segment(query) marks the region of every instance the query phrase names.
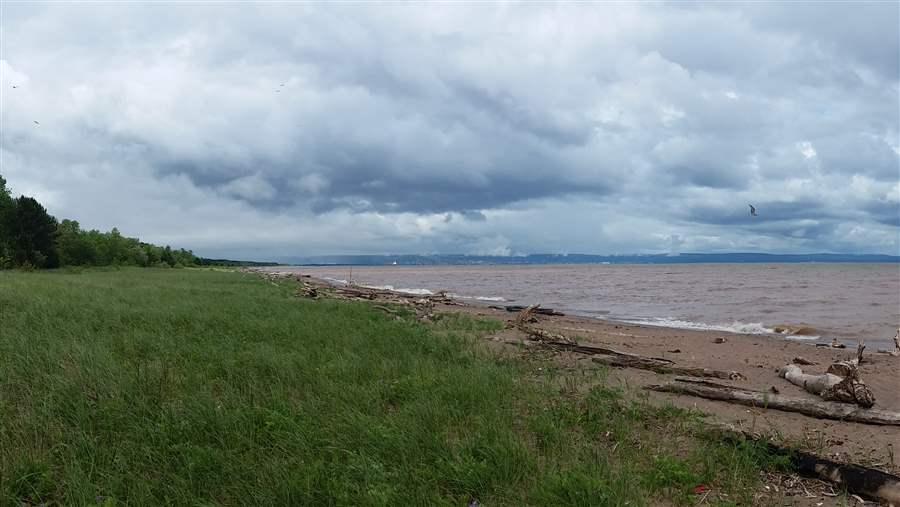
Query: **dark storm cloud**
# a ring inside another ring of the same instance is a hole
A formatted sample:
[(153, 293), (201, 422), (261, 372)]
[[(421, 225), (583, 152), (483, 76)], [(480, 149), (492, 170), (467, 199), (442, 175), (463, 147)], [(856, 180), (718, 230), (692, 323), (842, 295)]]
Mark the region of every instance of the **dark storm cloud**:
[[(207, 248), (238, 252), (251, 243), (315, 250), (467, 251), (508, 253), (549, 250), (610, 252), (756, 248), (782, 251), (848, 249), (897, 253), (900, 204), (898, 61), (897, 3), (774, 4), (627, 4), (362, 6), (197, 4), (59, 5), (3, 4), (0, 60), (2, 172), (14, 188), (41, 194), (60, 215), (94, 217), (99, 226), (140, 209), (133, 226), (164, 237), (188, 213), (202, 223), (225, 217), (230, 228), (214, 233), (184, 231)], [(351, 246), (329, 238), (349, 229), (360, 244)], [(278, 239), (286, 229), (306, 241)], [(750, 217), (747, 202), (758, 206), (760, 217)]]

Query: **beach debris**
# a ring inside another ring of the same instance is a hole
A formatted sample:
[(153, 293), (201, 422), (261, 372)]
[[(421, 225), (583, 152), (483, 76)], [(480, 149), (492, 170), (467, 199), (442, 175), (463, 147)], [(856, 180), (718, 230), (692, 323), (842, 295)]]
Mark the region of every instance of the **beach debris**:
[[(845, 489), (852, 497), (856, 497), (861, 502), (863, 497), (882, 502), (888, 505), (900, 505), (900, 477), (880, 470), (858, 465), (841, 463), (804, 451), (780, 447), (768, 440), (764, 440), (766, 451), (769, 455), (789, 458), (792, 469), (801, 476), (815, 479)], [(717, 428), (722, 434), (723, 441), (761, 441), (760, 435), (737, 429), (729, 425), (718, 425)], [(803, 485), (806, 498), (814, 498)], [(837, 494), (823, 492), (824, 496), (837, 496)]]
[(780, 394), (780, 390), (777, 389), (777, 387), (773, 386), (770, 387), (770, 392), (772, 392), (774, 394)]
[(681, 353), (681, 350), (676, 348), (676, 349), (669, 350), (666, 352), (671, 353)]
[(713, 342), (716, 344), (721, 344), (726, 343), (727, 340), (723, 337), (716, 337)]
[(878, 350), (878, 353), (886, 354), (890, 355), (894, 357), (900, 357), (900, 327), (897, 332), (893, 339), (895, 346), (895, 350), (890, 350), (882, 349)]
[(529, 324), (537, 321), (535, 314), (540, 305), (536, 304), (528, 307), (521, 311), (511, 325), (526, 334), (530, 339), (540, 342), (555, 342), (567, 345), (577, 345), (577, 341), (561, 334), (548, 331), (530, 326)]
[(720, 386), (702, 385), (695, 382), (687, 382), (677, 377), (674, 381), (663, 384), (644, 386), (649, 390), (686, 395), (756, 407), (799, 413), (812, 417), (877, 425), (900, 426), (900, 413), (874, 408), (866, 409), (843, 403), (824, 401), (760, 392), (736, 386)]
[[(531, 313), (540, 315), (553, 316), (564, 316), (564, 313), (548, 308), (544, 308), (539, 305), (533, 305), (534, 307)], [(493, 306), (490, 308), (504, 309), (508, 312), (512, 313), (526, 311), (529, 307), (518, 305), (507, 305), (509, 306), (501, 307)]]
[(671, 360), (663, 358), (642, 356), (635, 354), (617, 351), (612, 349), (590, 345), (579, 345), (576, 340), (560, 334), (531, 326), (533, 311), (539, 305), (532, 305), (521, 312), (510, 325), (523, 332), (534, 342), (543, 347), (556, 350), (580, 353), (594, 356), (591, 361), (613, 367), (643, 369), (662, 374), (670, 374), (718, 378), (734, 380), (744, 380), (747, 378), (738, 372), (713, 370), (707, 368), (678, 366)]
[(320, 295), (318, 289), (314, 286), (306, 283), (302, 283), (298, 290), (296, 294), (299, 297), (304, 297), (312, 299), (318, 299)]
[(831, 348), (839, 348), (841, 349), (846, 348), (846, 345), (838, 341), (837, 338), (833, 338), (832, 342), (831, 343)]
[(655, 373), (666, 374), (685, 375), (693, 377), (701, 377), (716, 378), (732, 380), (746, 380), (746, 377), (740, 373), (735, 371), (726, 371), (716, 370), (700, 367), (689, 367), (676, 365), (670, 361), (664, 362), (653, 358), (618, 356), (598, 356), (592, 358), (592, 361), (597, 363), (615, 367), (642, 369), (657, 372)]
[(859, 364), (863, 361), (864, 343), (860, 342), (857, 351), (857, 356), (850, 360), (836, 362), (829, 366), (826, 373), (821, 375), (815, 375), (804, 373), (802, 369), (795, 364), (786, 365), (779, 370), (779, 376), (813, 394), (819, 395), (824, 400), (855, 404), (866, 408), (873, 407), (875, 400), (874, 393), (859, 378)]
[(799, 357), (795, 357), (792, 361), (793, 364), (810, 366), (818, 364), (814, 362), (798, 356)]

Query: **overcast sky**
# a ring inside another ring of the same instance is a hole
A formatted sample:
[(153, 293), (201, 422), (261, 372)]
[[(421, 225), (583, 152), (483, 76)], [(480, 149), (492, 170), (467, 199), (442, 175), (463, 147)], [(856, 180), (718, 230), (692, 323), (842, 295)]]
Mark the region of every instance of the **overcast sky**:
[[(15, 193), (36, 196), (56, 217), (77, 219), (85, 228), (119, 228), (124, 234), (195, 251), (201, 255), (265, 259), (333, 253), (601, 253), (762, 251), (900, 253), (900, 3), (802, 3), (377, 4), (48, 4), (0, 3), (0, 171)], [(749, 216), (751, 202), (760, 216)]]

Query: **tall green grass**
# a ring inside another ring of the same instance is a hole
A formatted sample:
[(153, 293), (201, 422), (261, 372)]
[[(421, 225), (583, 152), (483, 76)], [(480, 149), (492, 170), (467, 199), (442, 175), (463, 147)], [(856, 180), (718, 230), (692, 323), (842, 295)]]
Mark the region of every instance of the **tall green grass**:
[(364, 304), (295, 299), (291, 283), (275, 285), (249, 274), (191, 270), (131, 270), (73, 273), (0, 273), (0, 504), (137, 505), (464, 505), (475, 498), (485, 505), (643, 505), (662, 500), (690, 504), (695, 485), (707, 484), (735, 499), (746, 499), (768, 457), (753, 445), (731, 446), (705, 437), (696, 415), (669, 407), (657, 408), (604, 386), (601, 370), (559, 371), (540, 359), (497, 355), (479, 346), (476, 338), (501, 324), (450, 316), (430, 326), (391, 317)]

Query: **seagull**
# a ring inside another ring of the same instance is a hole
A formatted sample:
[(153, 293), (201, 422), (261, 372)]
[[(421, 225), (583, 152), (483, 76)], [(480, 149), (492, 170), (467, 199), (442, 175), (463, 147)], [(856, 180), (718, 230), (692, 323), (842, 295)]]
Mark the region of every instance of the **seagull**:
[(10, 86), (14, 89), (18, 88), (18, 86), (16, 85), (12, 85)]
[(37, 125), (41, 125), (40, 124), (37, 120), (34, 120), (33, 123)]
[(756, 213), (756, 208), (751, 204), (750, 206), (749, 204), (750, 210), (750, 215), (753, 216), (758, 216), (757, 211)]

